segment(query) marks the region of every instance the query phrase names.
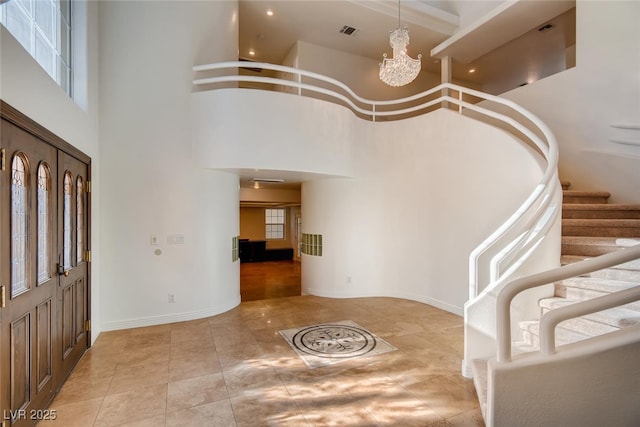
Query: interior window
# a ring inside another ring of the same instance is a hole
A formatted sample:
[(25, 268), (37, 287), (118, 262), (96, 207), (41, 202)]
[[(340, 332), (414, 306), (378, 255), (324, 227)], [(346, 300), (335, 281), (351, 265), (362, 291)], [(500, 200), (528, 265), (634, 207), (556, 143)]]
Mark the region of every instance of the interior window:
[(265, 209), (265, 235), (266, 239), (285, 239), (285, 209), (281, 208), (275, 208), (273, 209)]

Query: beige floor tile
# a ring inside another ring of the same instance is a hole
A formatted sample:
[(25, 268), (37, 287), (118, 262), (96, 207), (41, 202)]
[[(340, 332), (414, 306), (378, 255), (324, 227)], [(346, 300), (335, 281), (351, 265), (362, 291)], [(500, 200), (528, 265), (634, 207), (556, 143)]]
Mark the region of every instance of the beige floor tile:
[(107, 394), (110, 395), (138, 389), (160, 384), (167, 384), (169, 381), (169, 360), (153, 364), (121, 365), (117, 368), (109, 386)]
[(157, 416), (141, 420), (134, 421), (125, 423), (118, 426), (119, 427), (154, 427), (173, 426), (177, 426), (174, 424), (169, 424), (165, 422), (165, 415), (159, 415)]
[(212, 374), (221, 372), (221, 367), (217, 353), (212, 348), (207, 352), (197, 352), (181, 357), (172, 358), (169, 364), (169, 381), (172, 382), (190, 378)]
[(231, 398), (231, 402), (237, 425), (252, 427), (257, 426), (296, 425), (297, 422), (305, 422), (301, 415), (300, 411), (284, 386), (280, 386), (268, 387), (246, 391), (239, 395)]
[(204, 339), (181, 341), (182, 342), (172, 343), (170, 350), (170, 359), (199, 355), (210, 354), (216, 350), (212, 336), (210, 336)]
[(261, 360), (252, 360), (238, 364), (231, 368), (224, 371), (224, 379), (230, 398), (247, 391), (279, 386), (283, 383), (275, 370), (267, 361)]
[(48, 420), (43, 420), (38, 423), (38, 427), (83, 427), (92, 426), (97, 416), (99, 410), (103, 402), (103, 398), (94, 398), (94, 399), (79, 401), (74, 403), (62, 404), (58, 404), (55, 400), (49, 408), (49, 414), (52, 419)]
[(233, 410), (229, 399), (225, 399), (181, 410), (167, 413), (166, 422), (166, 426), (195, 427), (232, 427), (236, 426)]
[[(408, 300), (383, 298), (336, 299), (302, 296), (244, 303), (229, 312), (201, 320), (103, 333), (81, 360), (50, 407), (60, 410), (58, 424), (39, 424), (90, 427), (121, 426), (287, 426), (483, 426), (473, 383), (460, 375), (463, 339), (462, 318), (439, 309)], [(314, 369), (308, 368), (280, 335), (279, 330), (352, 319), (396, 347), (395, 351)]]
[(159, 344), (144, 346), (136, 346), (133, 348), (127, 348), (123, 353), (120, 359), (120, 365), (126, 365), (133, 366), (147, 364), (152, 365), (170, 361), (170, 351), (171, 345), (167, 343), (165, 344)]
[(96, 427), (105, 427), (118, 426), (125, 423), (129, 423), (159, 416), (164, 416), (166, 410), (167, 396), (167, 384), (163, 385), (157, 385), (132, 391), (111, 395), (105, 397), (94, 425)]
[(445, 418), (450, 418), (468, 411), (479, 408), (479, 404), (476, 395), (472, 380), (464, 378), (460, 375), (451, 375), (441, 376), (428, 381), (413, 384), (407, 388), (421, 399), (427, 401), (430, 407), (434, 409), (438, 414)]
[(212, 335), (210, 330), (208, 326), (208, 322), (200, 323), (199, 327), (194, 326), (184, 327), (173, 329), (172, 328), (170, 340), (173, 345), (187, 341), (201, 341), (206, 343), (211, 342)]
[(102, 398), (106, 395), (113, 377), (96, 377), (80, 375), (74, 372), (75, 375), (71, 375), (69, 379), (65, 382), (64, 386), (55, 398), (53, 407), (98, 398)]
[(485, 427), (485, 424), (480, 408), (468, 411), (447, 419), (447, 422), (453, 427)]
[(217, 373), (178, 381), (169, 383), (167, 401), (167, 412), (173, 412), (229, 398), (222, 373)]

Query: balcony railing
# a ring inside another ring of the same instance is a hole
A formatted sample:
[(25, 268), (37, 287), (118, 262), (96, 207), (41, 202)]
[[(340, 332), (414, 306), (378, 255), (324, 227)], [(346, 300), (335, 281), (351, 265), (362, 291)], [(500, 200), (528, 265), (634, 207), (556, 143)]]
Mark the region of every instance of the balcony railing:
[[(414, 95), (394, 100), (372, 100), (359, 96), (345, 84), (335, 79), (316, 73), (286, 66), (256, 62), (231, 61), (192, 67), (197, 76), (193, 81), (194, 90), (210, 90), (231, 85), (251, 85), (252, 89), (266, 88), (301, 96), (318, 97), (344, 106), (352, 110), (355, 115), (368, 121), (395, 120), (426, 113), (438, 108), (448, 108), (502, 128), (530, 146), (545, 160), (543, 176), (527, 198), (509, 218), (472, 251), (469, 260), (469, 299), (473, 300), (484, 290), (498, 283), (502, 283), (518, 269), (554, 224), (560, 211), (561, 194), (557, 172), (558, 150), (556, 141), (550, 129), (537, 117), (512, 101), (457, 85), (446, 83)], [(270, 72), (273, 76), (248, 75), (239, 71), (248, 67), (255, 71)]]

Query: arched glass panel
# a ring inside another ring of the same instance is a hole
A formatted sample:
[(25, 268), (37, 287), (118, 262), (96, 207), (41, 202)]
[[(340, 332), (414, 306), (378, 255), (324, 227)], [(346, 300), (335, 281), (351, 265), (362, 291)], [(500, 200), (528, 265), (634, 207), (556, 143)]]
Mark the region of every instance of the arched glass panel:
[(83, 263), (84, 248), (85, 244), (84, 237), (84, 185), (83, 187), (84, 182), (81, 176), (78, 176), (76, 183), (76, 250), (77, 248), (76, 256), (77, 264)]
[(11, 190), (11, 297), (13, 297), (27, 291), (29, 287), (27, 282), (28, 226), (28, 188), (29, 184), (28, 179), (28, 163), (26, 158), (23, 153), (19, 153), (14, 156), (12, 161)]
[(64, 176), (63, 187), (64, 194), (63, 217), (63, 266), (64, 270), (72, 269), (72, 216), (71, 212), (72, 204), (73, 178), (70, 172), (66, 171)]
[(50, 213), (51, 181), (51, 176), (49, 166), (45, 163), (41, 163), (38, 168), (37, 175), (37, 231), (38, 235), (37, 246), (37, 270), (38, 284), (42, 283), (48, 280), (51, 276), (50, 262), (51, 252)]

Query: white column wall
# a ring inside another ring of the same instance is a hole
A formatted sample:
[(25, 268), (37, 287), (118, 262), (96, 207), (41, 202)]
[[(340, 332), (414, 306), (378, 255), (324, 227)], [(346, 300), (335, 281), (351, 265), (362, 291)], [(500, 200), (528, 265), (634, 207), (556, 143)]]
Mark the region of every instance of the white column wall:
[[(193, 65), (235, 59), (237, 55), (237, 3), (232, 1), (217, 2), (156, 1), (124, 2), (100, 2), (100, 77), (101, 103), (100, 154), (104, 161), (103, 174), (108, 177), (102, 190), (102, 290), (100, 296), (104, 330), (147, 325), (202, 317), (223, 312), (239, 304), (239, 262), (232, 262), (232, 238), (239, 234), (238, 197), (238, 178), (235, 174), (202, 169), (192, 151), (189, 106)], [(169, 244), (169, 238), (178, 235), (183, 236), (184, 244)], [(151, 235), (157, 236), (159, 245), (151, 245)], [(176, 303), (169, 303), (169, 293), (174, 295)]]

